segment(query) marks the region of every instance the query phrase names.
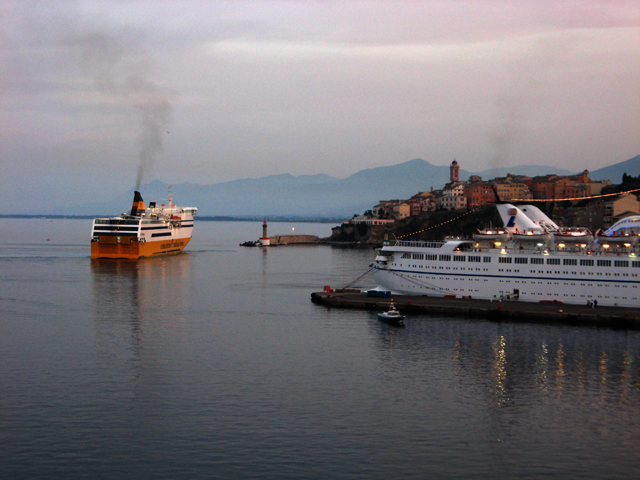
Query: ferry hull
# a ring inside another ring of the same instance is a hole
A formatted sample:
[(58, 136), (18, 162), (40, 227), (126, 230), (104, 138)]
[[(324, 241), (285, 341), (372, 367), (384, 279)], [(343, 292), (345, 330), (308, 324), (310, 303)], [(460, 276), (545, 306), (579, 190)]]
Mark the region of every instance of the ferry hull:
[(99, 259), (129, 259), (134, 260), (162, 255), (178, 254), (186, 247), (192, 236), (194, 225), (193, 221), (198, 209), (194, 207), (175, 207), (169, 189), (168, 204), (158, 206), (156, 202), (150, 202), (147, 208), (138, 191), (134, 192), (134, 198), (130, 214), (124, 213), (117, 217), (103, 218), (97, 218), (93, 220), (91, 239), (91, 258)]
[(189, 242), (191, 237), (185, 238), (165, 239), (157, 241), (139, 242), (138, 238), (126, 237), (122, 237), (120, 242), (114, 241), (116, 237), (99, 237), (97, 241), (91, 241), (91, 258), (102, 259), (127, 259), (136, 260), (142, 258), (176, 254), (182, 252)]

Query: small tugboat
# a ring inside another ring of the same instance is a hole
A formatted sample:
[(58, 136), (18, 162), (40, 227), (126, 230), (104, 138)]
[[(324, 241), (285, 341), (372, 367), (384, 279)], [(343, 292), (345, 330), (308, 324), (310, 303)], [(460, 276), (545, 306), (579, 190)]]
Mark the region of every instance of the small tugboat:
[(405, 316), (400, 313), (395, 307), (392, 299), (390, 305), (390, 306), (388, 311), (377, 314), (379, 319), (388, 323), (400, 326), (404, 326), (404, 320)]

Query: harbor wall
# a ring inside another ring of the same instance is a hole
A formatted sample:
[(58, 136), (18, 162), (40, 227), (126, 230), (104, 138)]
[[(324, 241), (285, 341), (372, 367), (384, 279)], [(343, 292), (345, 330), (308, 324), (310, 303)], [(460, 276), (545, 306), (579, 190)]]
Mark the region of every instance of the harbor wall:
[(280, 245), (303, 244), (308, 244), (319, 243), (320, 241), (319, 237), (312, 235), (280, 235), (276, 236), (270, 236), (270, 245)]

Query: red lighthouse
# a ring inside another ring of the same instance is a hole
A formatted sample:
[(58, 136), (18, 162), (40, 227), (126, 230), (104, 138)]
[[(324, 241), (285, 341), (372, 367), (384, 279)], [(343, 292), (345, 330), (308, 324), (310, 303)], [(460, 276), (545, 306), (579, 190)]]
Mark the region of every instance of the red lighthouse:
[(260, 239), (260, 244), (263, 246), (269, 246), (270, 244), (270, 240), (268, 236), (267, 229), (267, 222), (268, 221), (264, 220), (263, 225), (263, 231), (262, 236)]

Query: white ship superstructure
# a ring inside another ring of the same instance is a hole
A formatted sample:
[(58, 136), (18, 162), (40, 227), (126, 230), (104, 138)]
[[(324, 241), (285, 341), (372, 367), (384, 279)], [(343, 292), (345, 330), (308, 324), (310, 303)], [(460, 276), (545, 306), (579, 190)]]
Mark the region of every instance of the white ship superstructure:
[(498, 207), (505, 228), (477, 232), (473, 240), (452, 239), (432, 242), (412, 241), (385, 242), (372, 265), (378, 290), (389, 291), (394, 294), (464, 297), (495, 300), (504, 299), (532, 302), (558, 302), (576, 304), (585, 304), (596, 301), (598, 305), (640, 307), (640, 216), (628, 217), (618, 222), (607, 231), (594, 234), (587, 229), (561, 229), (534, 205), (517, 206), (501, 203)]

